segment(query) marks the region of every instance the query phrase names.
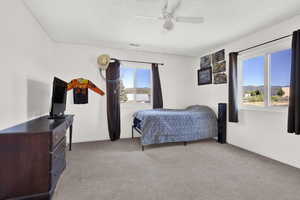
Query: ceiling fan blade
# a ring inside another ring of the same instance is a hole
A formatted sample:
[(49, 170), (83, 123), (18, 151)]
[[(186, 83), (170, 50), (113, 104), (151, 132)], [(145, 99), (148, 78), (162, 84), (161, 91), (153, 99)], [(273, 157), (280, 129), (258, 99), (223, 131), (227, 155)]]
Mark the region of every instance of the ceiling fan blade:
[(165, 0), (163, 1), (164, 5), (163, 3), (162, 13), (166, 13), (168, 8), (168, 0)]
[(163, 18), (162, 17), (148, 16), (134, 16), (138, 19), (151, 20), (162, 20)]
[(175, 17), (175, 21), (177, 22), (186, 23), (191, 23), (195, 24), (204, 23), (204, 18), (202, 17)]
[(182, 0), (178, 0), (176, 4), (175, 4), (171, 10), (171, 15), (173, 16), (176, 11), (181, 5)]

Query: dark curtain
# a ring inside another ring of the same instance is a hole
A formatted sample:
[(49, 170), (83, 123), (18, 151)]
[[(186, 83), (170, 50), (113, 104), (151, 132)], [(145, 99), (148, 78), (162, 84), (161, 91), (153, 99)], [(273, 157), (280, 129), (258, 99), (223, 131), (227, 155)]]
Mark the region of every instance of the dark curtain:
[(237, 52), (233, 52), (229, 54), (229, 122), (238, 122), (238, 101), (237, 97), (238, 87), (237, 73), (238, 61), (238, 54)]
[(120, 85), (119, 79), (120, 77), (120, 62), (116, 59), (115, 62), (110, 63), (108, 68), (106, 71), (106, 75), (107, 95), (107, 113), (108, 125), (109, 133), (111, 141), (119, 140), (120, 136), (120, 101), (119, 97), (120, 89), (119, 85)]
[(153, 108), (163, 108), (163, 102), (161, 86), (160, 78), (159, 73), (158, 64), (154, 64), (153, 62), (152, 66), (152, 70), (153, 88)]
[(294, 133), (298, 135), (300, 135), (300, 30), (293, 32), (292, 47), (292, 63), (291, 70), (290, 91), (289, 108), (288, 113), (288, 132), (290, 133)]

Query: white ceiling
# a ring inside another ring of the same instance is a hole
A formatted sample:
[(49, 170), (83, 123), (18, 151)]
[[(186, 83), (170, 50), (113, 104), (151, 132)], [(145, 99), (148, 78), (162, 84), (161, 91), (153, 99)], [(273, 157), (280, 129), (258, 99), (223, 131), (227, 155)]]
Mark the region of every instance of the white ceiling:
[[(134, 49), (145, 51), (183, 55), (197, 55), (202, 51), (208, 48), (214, 47), (241, 37), (264, 27), (274, 24), (291, 17), (300, 14), (300, 0), (183, 0), (181, 8), (178, 11), (178, 15), (185, 16), (205, 17), (205, 23), (201, 24), (189, 24), (177, 23), (173, 31), (169, 32), (164, 32), (162, 28), (163, 21), (137, 19), (135, 15), (159, 16), (161, 11), (162, 3), (160, 0), (24, 0), (25, 3), (54, 41), (81, 44), (97, 45), (103, 47)], [(142, 45), (139, 47), (132, 47), (128, 45), (131, 43), (136, 43)]]

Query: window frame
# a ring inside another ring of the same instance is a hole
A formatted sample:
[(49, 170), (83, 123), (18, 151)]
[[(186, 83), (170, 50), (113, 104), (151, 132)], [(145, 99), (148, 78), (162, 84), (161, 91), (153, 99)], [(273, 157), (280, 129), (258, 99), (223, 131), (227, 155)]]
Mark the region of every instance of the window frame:
[[(271, 61), (271, 54), (277, 52), (286, 50), (291, 49), (291, 40), (292, 39), (288, 38), (277, 42), (273, 44), (265, 45), (267, 46), (257, 48), (239, 55), (238, 66), (238, 85), (239, 85), (238, 89), (239, 109), (244, 110), (251, 110), (266, 111), (283, 112), (287, 112), (288, 108), (288, 106), (276, 106), (272, 105), (271, 100), (271, 65), (270, 67)], [(246, 60), (257, 57), (259, 56), (263, 56), (265, 61), (264, 64), (264, 106), (245, 105), (241, 102), (243, 102), (243, 79), (244, 81), (243, 72), (243, 62)]]
[[(127, 63), (125, 64), (121, 64), (120, 66), (120, 70), (122, 67), (126, 68), (130, 68), (135, 69), (134, 74), (134, 84), (135, 86), (136, 82), (137, 69), (146, 69), (150, 70), (150, 102), (148, 103), (137, 102), (136, 99), (136, 94), (132, 94), (134, 95), (134, 101), (130, 102), (121, 102), (121, 105), (134, 105), (132, 106), (139, 105), (145, 105), (145, 107), (150, 106), (152, 106), (153, 102), (153, 83), (151, 70), (151, 66), (144, 65), (132, 64), (133, 63), (127, 64)], [(122, 79), (122, 77), (119, 78)]]

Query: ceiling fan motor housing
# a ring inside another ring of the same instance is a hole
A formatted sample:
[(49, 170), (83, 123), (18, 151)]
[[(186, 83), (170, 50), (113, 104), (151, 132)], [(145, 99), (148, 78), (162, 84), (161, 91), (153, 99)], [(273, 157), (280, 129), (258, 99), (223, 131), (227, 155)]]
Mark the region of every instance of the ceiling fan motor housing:
[(174, 28), (174, 24), (172, 20), (173, 19), (167, 19), (164, 24), (163, 27), (167, 30), (169, 31), (173, 29)]

